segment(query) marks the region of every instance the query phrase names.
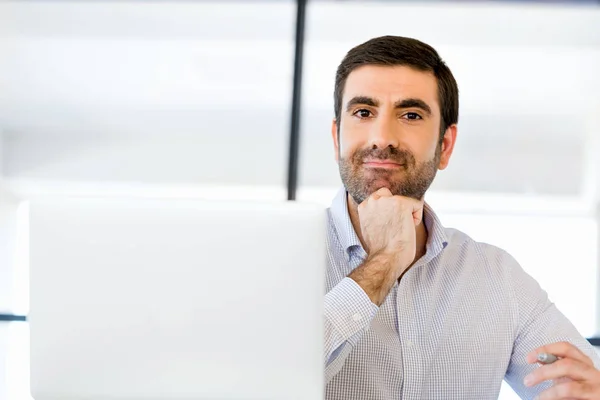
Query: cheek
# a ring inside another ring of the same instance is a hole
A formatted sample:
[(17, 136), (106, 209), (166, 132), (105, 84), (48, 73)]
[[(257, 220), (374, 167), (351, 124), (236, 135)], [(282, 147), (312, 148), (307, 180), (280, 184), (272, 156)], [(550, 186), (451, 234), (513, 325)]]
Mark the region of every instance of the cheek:
[(344, 159), (346, 162), (354, 164), (355, 163), (359, 153), (361, 149), (360, 147), (352, 146), (352, 147), (347, 144), (349, 143), (343, 143), (340, 149), (340, 158)]
[(417, 161), (428, 161), (434, 158), (438, 150), (439, 144), (439, 140), (436, 136), (436, 138), (424, 140), (414, 141), (409, 148), (413, 153)]
[(338, 145), (338, 149), (340, 157), (345, 158), (349, 158), (353, 156), (357, 151), (365, 147), (366, 143), (360, 139), (366, 136), (354, 129), (342, 126), (342, 129), (339, 136)]
[(338, 153), (341, 158), (348, 158), (349, 155), (351, 155), (351, 143), (348, 137), (343, 132), (339, 134), (338, 145)]

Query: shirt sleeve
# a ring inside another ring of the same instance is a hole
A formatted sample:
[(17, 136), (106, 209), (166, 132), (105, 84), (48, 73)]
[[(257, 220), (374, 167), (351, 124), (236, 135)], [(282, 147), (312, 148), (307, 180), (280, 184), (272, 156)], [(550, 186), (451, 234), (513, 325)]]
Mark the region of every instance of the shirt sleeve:
[(353, 279), (346, 277), (328, 292), (325, 297), (324, 318), (325, 327), (324, 346), (325, 382), (328, 383), (341, 369), (352, 348), (368, 329), (378, 310), (378, 306), (372, 303), (369, 297), (364, 291)]
[(524, 271), (514, 258), (507, 256), (514, 290), (514, 297), (518, 311), (518, 328), (509, 365), (506, 373), (505, 380), (522, 399), (533, 399), (543, 391), (552, 386), (551, 382), (545, 382), (534, 387), (528, 387), (523, 384), (524, 377), (540, 366), (527, 363), (526, 357), (529, 352), (541, 346), (557, 342), (569, 342), (575, 346), (592, 359), (596, 368), (600, 368), (600, 359), (595, 349), (578, 331), (575, 327), (555, 305), (550, 300), (547, 294), (533, 278)]

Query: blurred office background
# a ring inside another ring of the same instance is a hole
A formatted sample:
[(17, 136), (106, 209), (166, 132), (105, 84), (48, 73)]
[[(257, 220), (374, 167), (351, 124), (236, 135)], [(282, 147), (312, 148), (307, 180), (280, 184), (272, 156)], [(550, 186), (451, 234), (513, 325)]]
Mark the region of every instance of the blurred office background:
[[(0, 320), (0, 400), (29, 399), (28, 330), (27, 199), (64, 193), (121, 196), (195, 197), (315, 201), (328, 205), (340, 184), (330, 136), (335, 69), (348, 49), (372, 37), (389, 34), (416, 37), (436, 47), (454, 73), (459, 84), (461, 103), (458, 143), (449, 169), (439, 174), (427, 198), (446, 225), (462, 229), (476, 239), (501, 246), (514, 255), (586, 337), (593, 339), (599, 333), (598, 302), (600, 179), (600, 1), (309, 1), (299, 30), (296, 0), (246, 1), (49, 1), (0, 1)], [(294, 102), (294, 72), (301, 70), (301, 79)], [(501, 399), (515, 398), (508, 387), (503, 388)], [(290, 146), (290, 137), (297, 138), (298, 147)], [(293, 109), (299, 125), (292, 124)]]

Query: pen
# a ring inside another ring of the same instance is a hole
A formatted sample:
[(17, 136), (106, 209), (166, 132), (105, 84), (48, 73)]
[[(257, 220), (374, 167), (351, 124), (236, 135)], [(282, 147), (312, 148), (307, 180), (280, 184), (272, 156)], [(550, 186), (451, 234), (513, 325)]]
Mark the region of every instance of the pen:
[(558, 358), (554, 355), (546, 353), (539, 353), (537, 359), (538, 361), (543, 364), (551, 364), (558, 360)]

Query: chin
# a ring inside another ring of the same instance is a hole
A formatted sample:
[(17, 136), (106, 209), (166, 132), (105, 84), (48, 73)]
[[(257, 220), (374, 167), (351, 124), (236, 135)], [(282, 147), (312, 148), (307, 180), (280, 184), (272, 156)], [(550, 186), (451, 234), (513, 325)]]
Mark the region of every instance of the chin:
[(382, 188), (386, 188), (391, 190), (392, 186), (393, 186), (391, 182), (389, 180), (385, 179), (374, 179), (367, 183), (367, 185), (366, 185), (372, 193)]

